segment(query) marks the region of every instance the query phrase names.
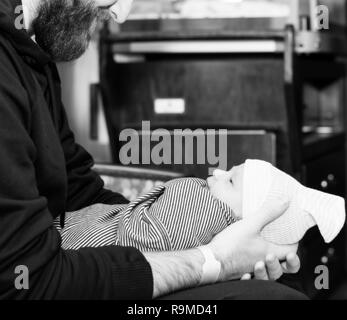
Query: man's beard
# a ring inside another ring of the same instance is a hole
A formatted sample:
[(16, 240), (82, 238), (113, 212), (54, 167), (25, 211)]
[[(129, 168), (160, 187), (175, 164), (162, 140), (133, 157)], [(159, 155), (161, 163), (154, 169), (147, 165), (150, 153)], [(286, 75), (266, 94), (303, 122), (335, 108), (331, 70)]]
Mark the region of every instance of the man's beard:
[(35, 38), (38, 45), (46, 52), (50, 55), (53, 60), (57, 62), (64, 61), (70, 61), (78, 58), (87, 50), (95, 24), (99, 15), (99, 11), (92, 1), (88, 0), (42, 0), (38, 12), (38, 16), (33, 22), (33, 30), (35, 34)]

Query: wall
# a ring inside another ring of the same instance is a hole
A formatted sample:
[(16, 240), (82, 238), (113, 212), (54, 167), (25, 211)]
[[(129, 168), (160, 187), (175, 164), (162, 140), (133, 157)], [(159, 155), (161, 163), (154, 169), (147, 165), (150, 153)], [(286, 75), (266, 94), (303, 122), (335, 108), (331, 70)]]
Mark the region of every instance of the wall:
[(71, 127), (75, 134), (77, 142), (84, 146), (94, 157), (96, 162), (106, 163), (111, 161), (108, 136), (103, 112), (101, 107), (98, 118), (99, 126), (99, 141), (93, 141), (89, 138), (90, 130), (90, 96), (89, 88), (90, 84), (99, 82), (99, 75), (98, 52), (97, 39), (93, 39), (89, 48), (85, 54), (79, 59), (72, 62), (59, 64), (58, 67), (62, 82), (62, 97), (69, 119)]

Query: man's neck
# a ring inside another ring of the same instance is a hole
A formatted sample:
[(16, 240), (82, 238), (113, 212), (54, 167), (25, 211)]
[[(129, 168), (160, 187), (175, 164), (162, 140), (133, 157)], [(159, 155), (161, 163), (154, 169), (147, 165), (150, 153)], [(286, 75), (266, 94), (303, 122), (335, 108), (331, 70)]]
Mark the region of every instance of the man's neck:
[(30, 36), (34, 35), (33, 29), (32, 26), (33, 21), (36, 17), (38, 9), (39, 4), (41, 0), (22, 0), (23, 10), (24, 17), (25, 27)]

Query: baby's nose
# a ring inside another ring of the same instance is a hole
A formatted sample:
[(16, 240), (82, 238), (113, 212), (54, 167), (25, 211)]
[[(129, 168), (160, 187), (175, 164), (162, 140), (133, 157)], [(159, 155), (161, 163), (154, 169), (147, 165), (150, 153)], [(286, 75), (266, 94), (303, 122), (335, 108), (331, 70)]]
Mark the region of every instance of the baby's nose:
[(220, 169), (216, 169), (213, 173), (213, 176), (216, 178), (220, 178), (226, 175), (228, 173), (225, 171)]

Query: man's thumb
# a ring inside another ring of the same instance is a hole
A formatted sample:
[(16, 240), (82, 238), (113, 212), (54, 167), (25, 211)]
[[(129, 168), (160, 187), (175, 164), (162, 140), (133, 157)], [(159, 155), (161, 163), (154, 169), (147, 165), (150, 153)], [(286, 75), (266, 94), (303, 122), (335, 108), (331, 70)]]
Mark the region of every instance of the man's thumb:
[(253, 220), (254, 226), (259, 232), (267, 225), (275, 220), (281, 216), (289, 207), (289, 203), (288, 199), (277, 197), (268, 198), (258, 211), (254, 215), (249, 217), (249, 219)]

